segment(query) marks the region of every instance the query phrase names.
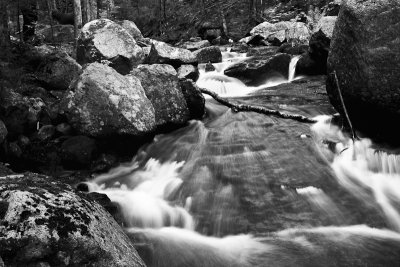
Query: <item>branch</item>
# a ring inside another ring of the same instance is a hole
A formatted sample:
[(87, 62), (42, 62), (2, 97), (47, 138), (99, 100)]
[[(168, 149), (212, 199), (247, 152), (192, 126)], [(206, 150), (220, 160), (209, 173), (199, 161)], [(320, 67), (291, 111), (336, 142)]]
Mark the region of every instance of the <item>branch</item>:
[(295, 120), (300, 122), (309, 123), (314, 123), (318, 122), (314, 119), (308, 117), (296, 114), (291, 114), (283, 113), (277, 110), (269, 109), (262, 107), (253, 106), (249, 105), (241, 104), (234, 104), (230, 102), (226, 99), (221, 97), (217, 94), (206, 89), (200, 87), (200, 91), (204, 94), (210, 95), (212, 97), (218, 102), (230, 108), (235, 112), (245, 111), (249, 111), (267, 115), (271, 115), (282, 118)]

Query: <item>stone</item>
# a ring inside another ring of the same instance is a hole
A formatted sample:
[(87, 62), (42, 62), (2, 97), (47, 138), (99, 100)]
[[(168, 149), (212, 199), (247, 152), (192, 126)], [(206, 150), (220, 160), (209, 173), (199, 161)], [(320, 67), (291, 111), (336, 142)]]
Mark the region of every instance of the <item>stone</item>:
[(399, 130), (396, 126), (400, 121), (400, 38), (400, 1), (380, 0), (376, 1), (370, 0), (362, 1), (350, 0), (342, 3), (340, 12), (335, 25), (328, 62), (328, 69), (327, 90), (331, 103), (344, 116), (343, 109), (339, 97), (338, 90), (333, 72), (336, 72), (341, 92), (350, 118), (354, 126), (375, 138), (385, 141), (393, 141), (398, 143)]
[(145, 63), (150, 64), (168, 64), (172, 66), (177, 69), (182, 65), (187, 64), (197, 65), (198, 62), (196, 56), (190, 51), (186, 49), (173, 47), (163, 42), (151, 40), (152, 44), (150, 52), (147, 58)]
[(133, 77), (123, 76), (110, 67), (99, 63), (91, 63), (84, 68), (80, 76), (71, 85), (71, 90), (67, 93), (62, 101), (61, 109), (67, 117), (70, 125), (81, 134), (96, 137), (104, 137), (120, 135), (140, 136), (152, 132), (155, 128), (155, 118), (154, 109), (150, 101), (146, 96), (142, 86), (139, 80)]
[(220, 50), (217, 46), (210, 46), (212, 47), (208, 47), (197, 50), (194, 52), (193, 53), (199, 63), (206, 63), (210, 62), (213, 63), (217, 63), (222, 62), (222, 54)]
[(61, 123), (56, 126), (56, 131), (62, 135), (65, 135), (66, 136), (71, 134), (72, 132), (72, 127), (67, 123)]
[(210, 63), (206, 63), (205, 68), (205, 72), (211, 72), (216, 70), (213, 64), (209, 62)]
[(97, 148), (95, 140), (86, 136), (74, 136), (69, 138), (62, 143), (60, 151), (61, 151), (61, 157), (63, 165), (67, 167), (77, 169), (89, 166), (95, 156)]
[(325, 16), (321, 18), (317, 25), (317, 31), (321, 30), (327, 37), (331, 39), (333, 34), (334, 27), (337, 19), (337, 16)]
[(143, 36), (141, 32), (135, 23), (131, 21), (127, 20), (123, 20), (121, 23), (121, 26), (128, 31), (129, 34), (134, 38), (136, 42), (143, 40), (144, 37)]
[(55, 127), (52, 125), (45, 125), (40, 128), (37, 134), (37, 138), (41, 141), (43, 141), (50, 140), (53, 136), (54, 138), (55, 132)]
[(122, 74), (128, 74), (130, 70), (143, 62), (145, 57), (141, 47), (137, 45), (135, 40), (128, 31), (121, 26), (107, 19), (98, 19), (85, 24), (82, 28), (78, 39), (77, 60), (81, 65), (94, 62), (108, 61), (111, 67), (112, 67)]
[(76, 61), (65, 53), (52, 53), (43, 59), (37, 68), (36, 71), (38, 79), (43, 83), (48, 90), (67, 90), (72, 80), (77, 77), (82, 68)]
[(6, 266), (127, 266), (140, 267), (145, 266), (125, 233), (112, 217), (101, 205), (82, 194), (76, 192), (68, 185), (58, 182), (54, 178), (31, 173), (25, 174), (6, 179), (0, 179), (0, 200), (1, 204), (0, 239), (0, 254)]
[(155, 112), (155, 118), (157, 127), (163, 127), (173, 125), (178, 125), (186, 123), (189, 119), (190, 114), (184, 97), (180, 88), (179, 81), (176, 71), (172, 66), (165, 64), (155, 64), (151, 65), (139, 65), (137, 69), (132, 70), (129, 76), (139, 78), (147, 97), (151, 102)]
[(2, 144), (6, 137), (8, 133), (7, 129), (5, 125), (1, 119), (0, 121), (0, 144)]
[(180, 81), (180, 83), (181, 89), (186, 101), (190, 114), (191, 119), (201, 119), (204, 117), (205, 111), (205, 100), (203, 95), (200, 90), (195, 83), (195, 82), (189, 79), (187, 79)]
[(290, 43), (285, 43), (281, 45), (277, 51), (279, 53), (284, 53), (294, 55), (300, 55), (308, 52), (309, 45), (294, 45)]
[(199, 77), (199, 72), (198, 68), (192, 65), (182, 65), (182, 66), (178, 68), (177, 73), (179, 79), (190, 79), (196, 82)]
[(199, 40), (197, 41), (192, 41), (183, 43), (182, 48), (184, 48), (190, 51), (194, 51), (199, 49), (211, 46), (210, 42), (207, 40)]
[(227, 68), (224, 72), (225, 75), (236, 78), (240, 80), (249, 86), (258, 86), (264, 83), (270, 78), (275, 77), (282, 77), (286, 79), (288, 78), (288, 72), (289, 66), (291, 59), (290, 55), (281, 53), (268, 58), (259, 57), (251, 58), (245, 60), (241, 62), (234, 64)]

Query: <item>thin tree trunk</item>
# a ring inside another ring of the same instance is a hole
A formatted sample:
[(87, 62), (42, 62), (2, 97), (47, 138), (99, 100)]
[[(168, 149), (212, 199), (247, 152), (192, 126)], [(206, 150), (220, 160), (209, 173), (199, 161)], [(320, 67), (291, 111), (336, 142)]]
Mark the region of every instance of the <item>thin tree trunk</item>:
[(102, 7), (101, 3), (103, 2), (100, 0), (95, 1), (97, 2), (97, 12), (96, 16), (98, 20), (99, 19), (101, 18), (101, 12), (100, 12)]
[(7, 12), (7, 0), (0, 0), (0, 6), (1, 10), (0, 15), (0, 55), (1, 58), (8, 56), (8, 54), (10, 46), (10, 38), (8, 26), (8, 16), (6, 10)]
[(220, 15), (223, 28), (223, 29), (225, 36), (228, 36), (229, 32), (228, 34), (228, 29), (226, 20), (224, 12), (223, 7), (221, 0), (219, 0), (219, 8), (218, 6)]
[(79, 0), (74, 0), (73, 4), (74, 6), (74, 23), (75, 27), (74, 30), (75, 36), (75, 40), (77, 41), (79, 33), (79, 30), (82, 26), (82, 18), (81, 1)]
[(56, 10), (55, 1), (49, 0), (48, 0), (46, 1), (47, 5), (48, 15), (50, 20), (50, 24), (51, 30), (52, 40), (53, 44), (55, 43), (54, 38), (53, 21), (52, 15), (52, 11), (58, 11)]
[(82, 20), (82, 24), (85, 25), (89, 20), (88, 21), (89, 11), (89, 0), (81, 0), (81, 4)]

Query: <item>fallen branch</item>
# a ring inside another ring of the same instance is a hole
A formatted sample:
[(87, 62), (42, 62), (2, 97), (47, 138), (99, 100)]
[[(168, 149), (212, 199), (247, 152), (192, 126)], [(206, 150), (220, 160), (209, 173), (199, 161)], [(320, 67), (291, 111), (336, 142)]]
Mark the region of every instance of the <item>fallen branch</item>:
[(235, 104), (230, 102), (226, 99), (221, 97), (217, 94), (213, 92), (203, 88), (200, 88), (200, 91), (205, 94), (209, 95), (215, 99), (218, 102), (230, 108), (235, 112), (246, 111), (254, 112), (267, 115), (271, 115), (282, 118), (295, 120), (301, 122), (310, 123), (314, 123), (318, 122), (315, 119), (309, 118), (305, 116), (294, 114), (283, 113), (277, 110), (269, 109), (262, 107), (255, 106), (242, 104)]

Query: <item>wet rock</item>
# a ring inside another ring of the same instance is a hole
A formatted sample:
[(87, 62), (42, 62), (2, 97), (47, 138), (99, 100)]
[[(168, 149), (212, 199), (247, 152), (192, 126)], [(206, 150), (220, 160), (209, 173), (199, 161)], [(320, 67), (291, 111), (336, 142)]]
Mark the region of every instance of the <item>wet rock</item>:
[(8, 133), (7, 129), (4, 123), (2, 123), (4, 122), (0, 120), (0, 144), (2, 144), (6, 137)]
[(249, 45), (256, 46), (265, 45), (265, 41), (264, 43), (265, 38), (262, 36), (258, 34), (257, 34), (245, 38), (245, 43)]
[(74, 32), (74, 26), (70, 25), (54, 25), (51, 27), (49, 26), (37, 31), (36, 35), (42, 35), (43, 37), (43, 41), (47, 43), (70, 43), (75, 41)]
[(197, 40), (199, 41), (195, 41), (185, 42), (182, 46), (182, 48), (184, 48), (190, 51), (194, 51), (199, 49), (211, 46), (210, 42), (207, 40)]
[(284, 53), (294, 55), (300, 55), (308, 52), (308, 45), (297, 45), (297, 46), (290, 43), (285, 43), (281, 45), (277, 51), (278, 52), (280, 53)]
[(278, 54), (269, 58), (265, 58), (259, 57), (247, 59), (244, 61), (235, 64), (231, 66), (224, 71), (225, 75), (237, 78), (243, 82), (247, 85), (253, 86), (257, 86), (263, 83), (267, 80), (272, 77), (281, 77), (287, 79), (289, 66), (291, 60), (291, 56), (287, 54)]
[(267, 58), (271, 57), (277, 53), (278, 48), (276, 47), (270, 46), (272, 47), (258, 47), (250, 48), (248, 51), (247, 56), (250, 57), (254, 56), (255, 57), (260, 57)]
[(36, 71), (38, 77), (41, 82), (46, 85), (44, 86), (50, 90), (67, 90), (72, 80), (78, 75), (81, 70), (81, 66), (72, 58), (65, 53), (53, 53), (44, 58), (42, 62), (38, 67)]
[(77, 169), (89, 166), (93, 159), (96, 153), (96, 149), (97, 149), (95, 140), (85, 136), (75, 136), (69, 138), (61, 144), (61, 158), (64, 166), (70, 168)]
[(53, 178), (31, 173), (27, 173), (20, 177), (5, 179), (0, 179), (0, 200), (4, 205), (1, 211), (2, 217), (0, 223), (0, 254), (6, 266), (30, 266), (34, 264), (40, 266), (144, 266), (132, 244), (119, 226), (107, 211), (96, 202), (82, 195), (78, 194), (69, 186), (58, 182)]
[(205, 72), (208, 72), (215, 71), (215, 68), (213, 64), (209, 62), (210, 63), (206, 63), (205, 68)]
[(172, 66), (165, 64), (155, 64), (151, 65), (140, 65), (130, 73), (129, 77), (135, 77), (139, 79), (148, 98), (151, 102), (154, 108), (156, 124), (159, 128), (173, 124), (183, 124), (187, 122), (189, 118), (189, 111), (179, 85), (179, 80), (176, 71)]
[(181, 89), (186, 101), (188, 107), (190, 112), (190, 117), (193, 119), (202, 119), (205, 113), (205, 100), (203, 95), (200, 90), (195, 83), (191, 80), (185, 80), (180, 82)]
[(143, 40), (144, 37), (143, 36), (141, 32), (135, 23), (131, 21), (127, 20), (123, 20), (121, 23), (121, 26), (128, 31), (129, 34), (134, 38), (136, 42)]
[(200, 49), (194, 52), (193, 53), (197, 59), (198, 62), (201, 63), (206, 63), (210, 62), (213, 63), (217, 63), (222, 62), (222, 54), (219, 48), (215, 46), (211, 46), (213, 47), (208, 47)]
[(339, 100), (338, 89), (332, 72), (336, 71), (340, 89), (347, 109), (354, 126), (379, 139), (394, 141), (398, 142), (399, 131), (396, 126), (400, 120), (400, 111), (399, 107), (400, 99), (400, 59), (400, 44), (399, 40), (400, 32), (400, 2), (385, 0), (375, 1), (369, 0), (361, 2), (353, 0), (343, 2), (334, 30), (328, 62), (328, 70), (327, 91), (331, 102), (338, 111), (343, 115), (343, 109)]
[(195, 55), (190, 51), (186, 49), (173, 47), (163, 42), (151, 40), (152, 44), (150, 52), (147, 58), (145, 63), (150, 64), (167, 64), (171, 65), (175, 68), (179, 68), (181, 65), (188, 64), (197, 65), (197, 60)]
[(78, 39), (77, 60), (81, 65), (93, 62), (100, 62), (104, 60), (108, 61), (110, 66), (117, 70), (120, 74), (127, 74), (134, 67), (143, 62), (144, 58), (144, 54), (141, 47), (137, 45), (135, 40), (128, 31), (121, 26), (107, 19), (99, 19), (87, 23), (82, 29)]
[(42, 141), (50, 140), (53, 136), (54, 137), (56, 130), (55, 132), (55, 127), (52, 125), (45, 125), (40, 128), (37, 134), (37, 138)]
[(82, 73), (76, 81), (71, 85), (71, 89), (62, 101), (62, 109), (74, 129), (83, 134), (96, 137), (106, 137), (112, 135), (126, 135), (139, 136), (153, 131), (155, 127), (155, 120), (154, 109), (148, 98), (147, 98), (139, 80), (133, 77), (123, 76), (118, 73), (113, 69), (105, 65), (98, 63), (92, 63), (83, 69)]
[(330, 40), (332, 37), (334, 28), (337, 18), (337, 16), (324, 16), (326, 17), (322, 17), (318, 23), (317, 27), (317, 31), (321, 30)]
[(109, 170), (110, 168), (115, 167), (115, 166), (117, 163), (117, 159), (114, 155), (106, 154), (101, 154), (93, 163), (91, 169), (92, 172), (105, 172)]
[(199, 77), (199, 72), (198, 68), (192, 65), (182, 65), (182, 66), (178, 68), (177, 73), (179, 79), (190, 79), (196, 82)]
[(315, 75), (326, 74), (327, 66), (327, 60), (330, 49), (330, 39), (320, 30), (312, 35), (309, 44), (309, 48), (308, 52), (304, 53), (297, 63), (296, 68), (296, 73), (306, 75)]

